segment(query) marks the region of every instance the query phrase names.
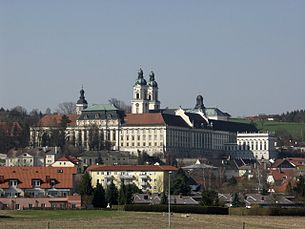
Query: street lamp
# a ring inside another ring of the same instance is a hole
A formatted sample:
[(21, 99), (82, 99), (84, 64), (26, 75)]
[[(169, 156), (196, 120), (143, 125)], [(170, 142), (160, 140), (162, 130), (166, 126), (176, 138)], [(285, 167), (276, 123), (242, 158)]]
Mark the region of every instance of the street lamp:
[(168, 178), (169, 176), (168, 181), (168, 228), (172, 227), (171, 226), (171, 222), (170, 209), (170, 176), (172, 172), (170, 170), (168, 173)]

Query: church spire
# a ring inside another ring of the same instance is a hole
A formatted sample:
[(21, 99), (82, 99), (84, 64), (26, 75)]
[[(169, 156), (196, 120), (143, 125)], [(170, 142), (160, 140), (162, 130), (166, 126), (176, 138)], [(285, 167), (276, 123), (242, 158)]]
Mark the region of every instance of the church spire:
[(79, 114), (80, 115), (82, 110), (87, 108), (88, 106), (87, 100), (86, 100), (84, 95), (85, 93), (84, 89), (83, 88), (83, 84), (80, 91), (80, 95), (79, 99), (76, 104), (76, 110), (77, 114)]

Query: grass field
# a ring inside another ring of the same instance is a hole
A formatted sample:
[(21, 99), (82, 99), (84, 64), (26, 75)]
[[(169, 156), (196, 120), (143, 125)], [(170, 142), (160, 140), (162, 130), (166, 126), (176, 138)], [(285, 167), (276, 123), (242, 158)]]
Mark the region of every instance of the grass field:
[[(305, 123), (282, 122), (272, 121), (266, 121), (262, 122), (259, 121), (255, 122), (256, 126), (259, 130), (264, 131), (275, 132), (281, 130), (287, 130), (289, 134), (293, 137), (297, 139), (304, 139), (305, 137)], [(236, 118), (232, 118), (231, 121), (246, 123), (250, 123), (250, 121), (248, 120)]]
[[(167, 214), (163, 213), (153, 213), (131, 212), (118, 211), (86, 210), (69, 210), (47, 211), (49, 210), (6, 211), (1, 210), (0, 213), (0, 228), (58, 228), (143, 228), (167, 228)], [(223, 228), (242, 229), (245, 221), (245, 229), (256, 228), (290, 228), (299, 229), (304, 228), (305, 222), (305, 217), (294, 217), (252, 216), (238, 216), (202, 215), (191, 214), (187, 219), (184, 214), (178, 214), (178, 213), (171, 216), (172, 228), (210, 228), (217, 229)]]

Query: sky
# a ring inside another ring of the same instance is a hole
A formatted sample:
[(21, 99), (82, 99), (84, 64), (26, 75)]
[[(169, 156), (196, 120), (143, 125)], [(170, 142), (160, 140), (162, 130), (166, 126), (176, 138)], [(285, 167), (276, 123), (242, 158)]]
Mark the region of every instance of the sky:
[(0, 106), (8, 109), (21, 105), (29, 111), (36, 108), (43, 112), (49, 107), (54, 111), (60, 102), (76, 102), (79, 96), (79, 91), (83, 85), (88, 104), (107, 103), (110, 98), (117, 98), (129, 104), (132, 96), (132, 87), (136, 79), (139, 68), (143, 69), (146, 80), (152, 69), (159, 86), (159, 97), (162, 107), (176, 108), (180, 106), (188, 108), (194, 107), (196, 95), (202, 94), (206, 107), (216, 107), (235, 116), (244, 116), (262, 114), (275, 114), (298, 109), (305, 109), (305, 0), (258, 0), (254, 1), (246, 0), (213, 0), (209, 1), (201, 0), (165, 0), (113, 1), (91, 0), (54, 0), (50, 1), (36, 0), (0, 0)]

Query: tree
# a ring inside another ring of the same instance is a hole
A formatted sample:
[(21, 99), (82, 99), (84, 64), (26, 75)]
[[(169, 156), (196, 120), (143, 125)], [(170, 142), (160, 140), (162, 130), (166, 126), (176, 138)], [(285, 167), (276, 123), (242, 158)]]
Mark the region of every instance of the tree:
[(168, 203), (168, 199), (166, 194), (164, 190), (161, 195), (161, 200), (160, 204), (167, 204)]
[(109, 98), (109, 103), (113, 104), (116, 107), (121, 110), (125, 111), (126, 113), (130, 113), (131, 111), (131, 107), (130, 105), (126, 105), (126, 103), (116, 98), (111, 98), (110, 100)]
[(82, 206), (85, 206), (87, 209), (88, 204), (92, 203), (92, 196), (93, 190), (91, 182), (91, 177), (89, 173), (85, 173), (82, 177), (80, 182), (77, 188), (78, 190), (78, 192), (81, 196)]
[(64, 129), (66, 129), (69, 122), (70, 124), (71, 120), (65, 115), (64, 114), (61, 118), (60, 127)]
[(105, 208), (106, 206), (105, 195), (105, 191), (100, 183), (99, 182), (93, 192), (93, 198), (92, 203), (95, 208)]
[(75, 103), (71, 102), (65, 102), (58, 104), (58, 108), (56, 110), (57, 113), (64, 114), (76, 114), (76, 107)]
[(302, 199), (304, 199), (305, 197), (305, 181), (303, 176), (299, 176), (295, 186), (294, 191), (296, 194), (296, 196)]
[(239, 194), (235, 192), (235, 194), (234, 192), (231, 196), (231, 199), (232, 207), (241, 207), (242, 205), (242, 203), (239, 197)]
[(136, 185), (132, 183), (133, 184), (130, 184), (126, 185), (126, 204), (131, 204), (133, 201), (133, 194), (138, 193), (142, 193), (142, 192)]
[(124, 183), (124, 180), (121, 180), (121, 182), (118, 198), (118, 202), (121, 206), (122, 205), (126, 204), (127, 200), (126, 192), (126, 190), (127, 192), (126, 187)]
[(187, 195), (189, 194), (191, 190), (188, 184), (187, 185), (188, 178), (185, 174), (183, 170), (181, 169), (179, 169), (172, 182), (171, 188), (171, 192), (175, 195), (180, 195), (178, 194)]
[(89, 173), (85, 173), (82, 177), (78, 188), (78, 193), (83, 196), (84, 195), (88, 195), (88, 196), (92, 195), (93, 191), (92, 185), (91, 182), (91, 177)]
[(118, 191), (112, 180), (109, 186), (107, 187), (106, 192), (106, 199), (107, 203), (111, 204), (109, 205), (117, 204), (118, 202)]
[(46, 115), (50, 115), (51, 114), (51, 110), (48, 106), (48, 108), (46, 108), (45, 113)]
[(212, 190), (207, 190), (207, 189), (202, 191), (202, 199), (200, 203), (201, 205), (206, 206), (218, 206), (219, 203), (218, 194), (217, 192)]

